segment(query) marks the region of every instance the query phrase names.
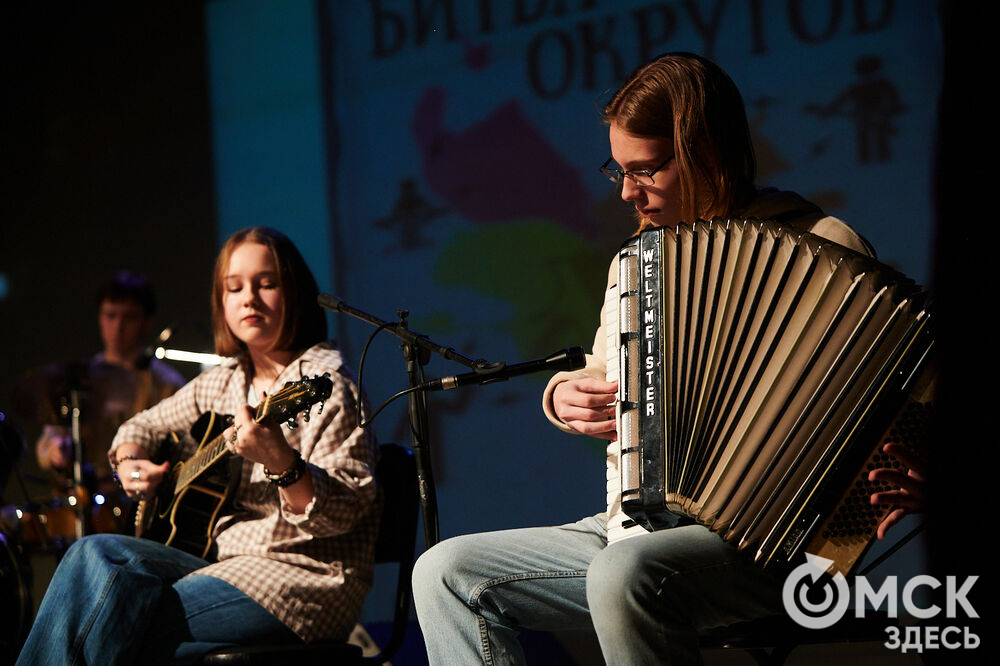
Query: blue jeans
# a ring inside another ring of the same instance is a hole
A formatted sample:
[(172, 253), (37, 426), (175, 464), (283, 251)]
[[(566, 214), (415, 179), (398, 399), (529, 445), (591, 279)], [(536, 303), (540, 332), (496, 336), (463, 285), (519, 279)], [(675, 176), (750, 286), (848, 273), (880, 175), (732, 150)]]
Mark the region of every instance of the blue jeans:
[(71, 545), (50, 583), (30, 633), (18, 659), (17, 665), (124, 664), (190, 663), (204, 653), (221, 645), (298, 640), (293, 632), (237, 588), (213, 576), (186, 575), (209, 564), (204, 560), (152, 541), (117, 535), (91, 535)]
[(596, 631), (607, 664), (701, 663), (696, 631), (781, 612), (780, 583), (747, 561), (715, 534), (700, 525), (687, 525), (631, 537), (607, 546), (603, 514), (566, 525), (467, 535), (445, 540), (423, 554), (414, 566), (413, 587), (415, 606), (431, 664), (523, 664), (525, 659), (517, 638), (518, 629)]

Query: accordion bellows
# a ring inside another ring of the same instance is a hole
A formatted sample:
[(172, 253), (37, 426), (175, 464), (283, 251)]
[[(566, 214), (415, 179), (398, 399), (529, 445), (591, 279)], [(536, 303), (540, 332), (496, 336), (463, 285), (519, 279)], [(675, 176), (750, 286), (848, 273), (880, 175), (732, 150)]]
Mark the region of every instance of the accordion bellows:
[[(619, 392), (617, 409), (623, 511), (649, 531), (673, 522), (671, 512), (688, 516), (712, 529), (764, 566), (787, 564), (803, 550), (832, 558), (846, 574), (867, 546), (879, 517), (866, 501), (871, 489), (856, 487), (879, 444), (886, 439), (907, 403), (927, 404), (933, 392), (925, 369), (932, 344), (925, 292), (898, 272), (872, 259), (798, 229), (760, 220), (716, 221), (647, 230), (625, 244), (619, 254), (619, 334), (608, 358), (618, 357)], [(829, 526), (853, 492), (856, 508), (871, 514), (839, 535)]]

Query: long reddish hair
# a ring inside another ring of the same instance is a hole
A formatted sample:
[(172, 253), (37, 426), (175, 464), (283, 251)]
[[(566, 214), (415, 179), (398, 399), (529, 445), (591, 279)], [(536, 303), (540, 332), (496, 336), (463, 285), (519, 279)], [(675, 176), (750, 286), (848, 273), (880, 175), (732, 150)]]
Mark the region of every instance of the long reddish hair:
[[(756, 161), (742, 97), (729, 76), (711, 61), (692, 53), (670, 53), (661, 56), (635, 70), (603, 109), (603, 120), (633, 134), (665, 138), (673, 140), (681, 190), (682, 213), (688, 222), (727, 215), (750, 198), (756, 174)], [(649, 221), (640, 220), (640, 231)]]

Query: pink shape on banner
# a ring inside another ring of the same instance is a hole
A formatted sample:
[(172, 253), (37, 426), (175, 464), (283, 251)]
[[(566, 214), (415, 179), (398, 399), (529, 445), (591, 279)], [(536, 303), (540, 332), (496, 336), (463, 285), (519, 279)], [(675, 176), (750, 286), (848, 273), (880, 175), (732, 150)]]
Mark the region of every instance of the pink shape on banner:
[(555, 221), (572, 230), (586, 231), (585, 202), (589, 196), (577, 173), (531, 123), (516, 100), (505, 101), (479, 122), (461, 131), (451, 131), (443, 126), (446, 91), (432, 86), (425, 91), (415, 108), (411, 125), (421, 154), (424, 180), (433, 192), (457, 213), (474, 222), (493, 223), (529, 218), (540, 218)]

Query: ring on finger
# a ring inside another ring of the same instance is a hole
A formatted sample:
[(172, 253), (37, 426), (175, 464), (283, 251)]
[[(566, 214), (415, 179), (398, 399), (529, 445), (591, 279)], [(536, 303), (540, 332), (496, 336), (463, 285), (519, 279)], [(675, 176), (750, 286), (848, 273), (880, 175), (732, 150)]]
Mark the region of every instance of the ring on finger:
[(141, 472), (138, 470), (133, 470), (130, 474), (130, 478), (134, 480), (139, 480), (141, 477)]
[(229, 442), (234, 445), (238, 442), (237, 441), (238, 431), (241, 425), (237, 424), (234, 428), (231, 436)]

